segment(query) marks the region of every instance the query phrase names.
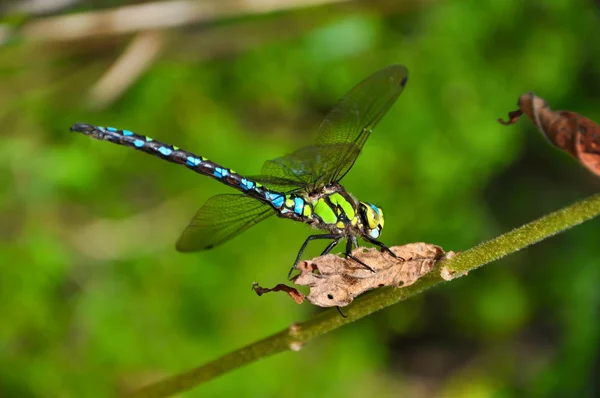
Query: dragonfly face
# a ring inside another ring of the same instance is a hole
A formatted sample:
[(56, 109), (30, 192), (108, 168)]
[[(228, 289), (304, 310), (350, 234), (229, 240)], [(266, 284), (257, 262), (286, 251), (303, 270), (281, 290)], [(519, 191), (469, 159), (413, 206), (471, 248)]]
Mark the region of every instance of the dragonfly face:
[(362, 231), (361, 232), (368, 237), (372, 239), (379, 239), (382, 230), (384, 226), (384, 220), (383, 211), (376, 206), (370, 203), (361, 201), (360, 204), (359, 214), (361, 218)]
[(354, 164), (370, 134), (402, 92), (407, 82), (408, 70), (402, 65), (391, 65), (371, 75), (357, 85), (340, 100), (321, 123), (315, 143), (297, 150), (290, 154), (265, 162), (260, 176), (246, 177), (196, 154), (130, 131), (79, 123), (72, 125), (71, 130), (98, 139), (126, 146), (187, 168), (197, 173), (214, 179), (241, 192), (237, 194), (221, 194), (212, 197), (199, 209), (177, 242), (177, 250), (187, 252), (208, 249), (227, 241), (256, 224), (274, 215), (309, 224), (328, 233), (309, 236), (299, 250), (294, 266), (298, 263), (307, 244), (314, 239), (331, 239), (323, 254), (332, 250), (342, 239), (346, 240), (345, 254), (370, 270), (369, 266), (352, 256), (352, 245), (357, 246), (357, 236), (395, 255), (379, 240), (384, 224), (383, 212), (375, 205), (355, 200), (339, 183)]

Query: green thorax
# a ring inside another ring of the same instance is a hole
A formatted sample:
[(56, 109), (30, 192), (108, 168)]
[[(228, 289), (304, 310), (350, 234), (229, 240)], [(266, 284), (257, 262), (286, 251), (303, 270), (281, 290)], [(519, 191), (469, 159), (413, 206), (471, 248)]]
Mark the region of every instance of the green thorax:
[(326, 193), (314, 198), (311, 202), (313, 209), (313, 213), (321, 219), (324, 224), (337, 227), (338, 228), (343, 228), (349, 224), (355, 226), (358, 220), (357, 215), (357, 206), (356, 201), (349, 193), (341, 191), (343, 192)]

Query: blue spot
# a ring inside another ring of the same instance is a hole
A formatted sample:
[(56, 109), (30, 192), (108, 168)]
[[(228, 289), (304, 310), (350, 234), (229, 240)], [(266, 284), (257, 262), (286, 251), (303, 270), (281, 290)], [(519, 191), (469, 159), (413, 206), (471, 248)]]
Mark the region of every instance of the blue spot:
[(302, 214), (304, 206), (304, 200), (301, 198), (298, 197), (294, 198), (294, 212), (298, 214)]
[(244, 189), (248, 190), (253, 188), (254, 186), (254, 182), (248, 180), (244, 178), (241, 181), (241, 185)]
[(290, 210), (284, 207), (285, 208), (281, 209), (281, 213), (284, 214), (289, 213), (290, 211)]
[(97, 126), (97, 129), (103, 132), (105, 131), (105, 128), (101, 126)]
[(164, 147), (160, 147), (158, 150), (159, 152), (165, 156), (167, 156), (171, 155), (172, 151), (170, 148)]
[(194, 167), (199, 165), (201, 162), (201, 160), (197, 158), (190, 156), (188, 157), (187, 158), (186, 163), (190, 166)]
[(271, 192), (266, 192), (265, 196), (267, 200), (268, 200), (276, 207), (282, 207), (284, 203), (284, 198), (282, 195), (270, 193)]
[(283, 196), (277, 196), (277, 197), (273, 199), (272, 203), (277, 207), (282, 207), (284, 202), (284, 200)]
[(139, 148), (143, 147), (144, 146), (144, 142), (141, 140), (137, 139), (134, 141), (134, 145)]
[(107, 130), (111, 132), (115, 132), (118, 130), (115, 128), (111, 127), (107, 127)]
[(229, 174), (229, 170), (219, 167), (215, 167), (214, 174), (216, 177), (221, 178), (226, 176)]
[(122, 130), (124, 136), (132, 136), (133, 134), (134, 133), (128, 130)]

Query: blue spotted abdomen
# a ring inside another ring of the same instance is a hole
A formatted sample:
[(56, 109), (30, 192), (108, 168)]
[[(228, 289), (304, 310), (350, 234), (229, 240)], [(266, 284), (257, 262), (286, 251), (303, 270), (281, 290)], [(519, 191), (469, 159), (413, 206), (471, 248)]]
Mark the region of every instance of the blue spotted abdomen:
[(177, 147), (157, 141), (149, 137), (136, 134), (128, 130), (121, 130), (110, 127), (101, 127), (88, 124), (78, 123), (71, 126), (71, 131), (78, 132), (96, 139), (108, 141), (117, 144), (126, 146), (183, 166), (198, 173), (215, 179), (246, 194), (264, 202), (271, 204), (276, 210), (284, 209), (287, 195), (270, 190), (258, 183), (242, 176), (229, 169), (202, 157)]

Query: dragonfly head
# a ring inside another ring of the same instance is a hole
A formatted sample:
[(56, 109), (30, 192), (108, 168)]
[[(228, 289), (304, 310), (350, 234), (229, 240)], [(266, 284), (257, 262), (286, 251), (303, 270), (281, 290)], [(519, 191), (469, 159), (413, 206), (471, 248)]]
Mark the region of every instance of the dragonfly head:
[(384, 226), (384, 218), (382, 210), (376, 206), (370, 203), (364, 202), (360, 202), (360, 215), (362, 223), (362, 229), (365, 234), (369, 237), (373, 239), (378, 239)]

